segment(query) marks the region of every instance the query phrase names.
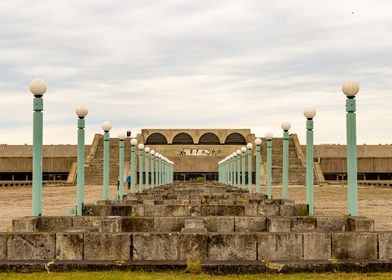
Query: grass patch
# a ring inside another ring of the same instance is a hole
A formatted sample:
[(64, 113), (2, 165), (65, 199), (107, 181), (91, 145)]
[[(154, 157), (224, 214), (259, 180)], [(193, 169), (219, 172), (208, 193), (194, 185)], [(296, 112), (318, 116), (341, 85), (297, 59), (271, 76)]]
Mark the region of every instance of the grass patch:
[(32, 273), (28, 274), (18, 273), (0, 273), (0, 279), (14, 280), (15, 279), (40, 280), (50, 279), (59, 280), (87, 279), (98, 280), (105, 279), (122, 280), (126, 279), (133, 280), (144, 280), (155, 279), (166, 280), (191, 279), (195, 280), (200, 279), (216, 279), (223, 280), (246, 279), (253, 280), (260, 279), (283, 280), (295, 280), (299, 279), (310, 280), (314, 279), (316, 280), (325, 279), (329, 280), (336, 279), (349, 280), (372, 279), (392, 279), (392, 273), (369, 273), (365, 274), (351, 273), (312, 273), (290, 274), (262, 274), (240, 275), (233, 275), (217, 276), (202, 274), (195, 275), (178, 272), (155, 272), (151, 273), (143, 272), (131, 272), (109, 271), (102, 272), (77, 272), (45, 273)]

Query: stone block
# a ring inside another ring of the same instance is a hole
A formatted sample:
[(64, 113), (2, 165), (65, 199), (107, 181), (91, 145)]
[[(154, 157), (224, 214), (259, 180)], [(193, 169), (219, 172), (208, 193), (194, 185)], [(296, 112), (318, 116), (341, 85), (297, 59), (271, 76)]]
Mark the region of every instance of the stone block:
[(267, 226), (266, 217), (256, 217), (258, 216), (253, 217), (249, 217), (243, 216), (245, 217), (236, 217), (234, 218), (235, 224), (235, 232), (244, 232), (248, 233), (257, 232), (264, 232), (267, 230)]
[(374, 221), (375, 220), (364, 217), (348, 217), (347, 220), (348, 227), (348, 231), (374, 231)]
[(56, 259), (61, 260), (83, 260), (84, 237), (84, 233), (56, 233)]
[(309, 217), (299, 216), (297, 217), (292, 217), (290, 218), (291, 222), (291, 231), (302, 231), (300, 232), (307, 231), (314, 231), (317, 227), (317, 219), (314, 217)]
[(100, 223), (101, 217), (91, 216), (74, 216), (73, 219), (73, 228), (77, 229), (88, 228), (94, 228), (94, 227), (98, 229), (100, 225)]
[(391, 260), (392, 258), (392, 232), (379, 232), (378, 235), (379, 258), (379, 259), (384, 260)]
[(130, 205), (123, 205), (119, 206), (115, 205), (110, 207), (110, 216), (133, 216), (135, 211), (134, 212), (134, 207)]
[(84, 260), (129, 260), (131, 255), (130, 253), (131, 249), (131, 241), (130, 234), (120, 233), (84, 233)]
[(346, 232), (342, 233), (332, 233), (332, 253), (331, 251), (332, 258), (341, 259), (373, 260), (377, 258), (377, 233), (355, 232)]
[(257, 240), (258, 260), (267, 260), (271, 261), (276, 260), (301, 260), (303, 255), (303, 245), (302, 234), (296, 233), (258, 233), (257, 236)]
[(99, 230), (100, 232), (115, 233), (122, 232), (122, 221), (121, 217), (105, 217), (100, 220), (100, 225)]
[(178, 254), (177, 250), (178, 246), (178, 234), (174, 233), (161, 234), (149, 233), (133, 233), (133, 260), (139, 261), (146, 260), (178, 260)]
[(206, 233), (207, 231), (205, 227), (203, 218), (202, 217), (198, 217), (194, 218), (195, 217), (191, 217), (189, 218), (185, 218), (185, 226), (181, 231), (181, 233)]
[(291, 230), (291, 222), (290, 218), (278, 217), (267, 217), (267, 231), (270, 232), (290, 232)]
[(341, 216), (318, 216), (316, 217), (317, 221), (317, 229), (322, 231), (333, 232), (346, 231), (347, 225), (347, 217)]
[(9, 235), (10, 234), (4, 233), (0, 233), (0, 260), (6, 260), (7, 258), (7, 242)]
[(279, 216), (280, 214), (280, 210), (281, 200), (272, 199), (270, 200), (265, 200), (261, 202), (258, 206), (258, 215), (261, 216)]
[(55, 249), (56, 245), (55, 240), (55, 234), (49, 233), (14, 233), (8, 237), (7, 244), (7, 260), (55, 260)]
[(222, 205), (205, 205), (201, 206), (201, 215), (204, 216), (244, 216), (245, 214), (245, 210), (244, 206), (238, 205), (226, 205), (228, 206)]
[(180, 234), (179, 237), (179, 260), (195, 260), (206, 261), (208, 258), (208, 235), (204, 234)]
[(307, 216), (308, 214), (308, 205), (306, 204), (296, 204), (294, 205), (281, 205), (280, 208), (280, 215), (283, 216)]
[(303, 256), (305, 260), (326, 260), (331, 259), (331, 233), (313, 232), (309, 232), (307, 233), (303, 233)]
[(209, 261), (221, 261), (244, 260), (256, 260), (256, 237), (252, 234), (210, 234), (209, 249)]
[(71, 216), (43, 216), (38, 218), (37, 225), (37, 230), (40, 232), (57, 232), (64, 231), (70, 228), (72, 228), (73, 224), (73, 217)]
[(249, 205), (244, 205), (244, 208), (245, 216), (257, 216), (258, 214), (258, 204), (247, 204)]
[(24, 217), (22, 218), (17, 218), (19, 219), (12, 220), (12, 231), (15, 232), (36, 232), (39, 230), (37, 229), (38, 221), (39, 217)]
[(155, 232), (180, 232), (185, 225), (185, 218), (183, 217), (156, 217), (152, 219), (154, 219), (153, 230)]
[(152, 217), (123, 217), (121, 223), (122, 221), (122, 231), (125, 232), (148, 232), (153, 231), (154, 227), (154, 218)]
[(229, 233), (233, 233), (234, 231), (234, 217), (228, 217), (230, 216), (225, 217), (217, 216), (206, 216), (208, 217), (204, 217), (204, 224), (208, 232)]

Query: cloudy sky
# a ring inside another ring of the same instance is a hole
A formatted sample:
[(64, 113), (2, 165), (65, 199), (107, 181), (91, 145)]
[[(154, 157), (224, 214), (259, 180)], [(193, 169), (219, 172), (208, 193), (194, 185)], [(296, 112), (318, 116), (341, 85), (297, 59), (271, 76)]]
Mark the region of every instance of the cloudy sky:
[(345, 98), (341, 91), (343, 80), (354, 79), (360, 83), (361, 90), (357, 96), (358, 143), (392, 143), (391, 115), (392, 55), (392, 1), (334, 0), (329, 1), (299, 0), (272, 1), (204, 0), (193, 1), (177, 0), (110, 0), (55, 0), (1, 0), (0, 5), (0, 84), (1, 110), (0, 143), (17, 144), (32, 143), (32, 96), (27, 89), (32, 78), (42, 78), (47, 82), (48, 90), (44, 97), (44, 144), (76, 144), (76, 122), (75, 107), (83, 103), (89, 110), (87, 118), (87, 142), (91, 142), (94, 134), (101, 131), (101, 122), (108, 119), (113, 125), (112, 136), (129, 129), (136, 133), (142, 128), (249, 128), (260, 137), (270, 130), (277, 136), (281, 135), (280, 123), (288, 119), (292, 124), (292, 131), (299, 135), (301, 142), (305, 143), (305, 120), (302, 110), (309, 105), (316, 106), (315, 143), (345, 143)]

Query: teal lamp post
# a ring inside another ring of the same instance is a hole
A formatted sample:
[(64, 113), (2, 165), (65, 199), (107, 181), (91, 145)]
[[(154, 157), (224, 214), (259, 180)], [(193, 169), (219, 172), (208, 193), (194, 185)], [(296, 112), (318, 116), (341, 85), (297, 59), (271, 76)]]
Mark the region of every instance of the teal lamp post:
[(155, 167), (154, 169), (155, 165), (155, 152), (156, 151), (152, 150), (150, 152), (150, 158), (151, 174), (151, 188), (154, 188), (155, 186)]
[(143, 167), (144, 149), (144, 144), (140, 143), (138, 146), (139, 152), (139, 192), (142, 192), (143, 188)]
[(149, 170), (150, 158), (149, 160), (150, 149), (149, 147), (145, 147), (144, 152), (145, 150), (145, 188), (148, 189), (150, 184), (149, 183)]
[(344, 81), (342, 88), (343, 93), (347, 96), (346, 105), (346, 111), (347, 143), (347, 172), (348, 194), (348, 211), (350, 216), (358, 216), (358, 202), (357, 179), (357, 158), (356, 123), (356, 102), (355, 97), (359, 90), (359, 84), (355, 81)]
[(83, 106), (78, 106), (75, 111), (78, 117), (77, 128), (78, 126), (77, 147), (77, 190), (76, 213), (77, 215), (81, 216), (83, 211), (84, 197), (84, 188), (85, 178), (84, 174), (85, 148), (85, 118), (88, 113), (88, 109)]
[(265, 135), (265, 137), (267, 141), (267, 168), (266, 173), (267, 181), (266, 179), (267, 189), (267, 193), (268, 199), (272, 199), (272, 143), (273, 135), (271, 132), (267, 132)]
[(122, 200), (125, 194), (124, 191), (124, 146), (125, 148), (124, 141), (126, 137), (127, 136), (123, 133), (122, 133), (118, 135), (119, 141), (119, 199)]
[(155, 178), (156, 176), (156, 186), (160, 186), (161, 185), (160, 178), (160, 164), (159, 162), (160, 154), (156, 152), (155, 155), (155, 169), (156, 173)]
[(104, 156), (103, 163), (103, 200), (108, 200), (109, 198), (109, 156), (110, 138), (109, 131), (111, 130), (112, 126), (110, 122), (106, 121), (102, 123), (102, 128), (104, 131), (104, 145), (103, 158)]
[(282, 191), (283, 197), (284, 199), (288, 199), (288, 186), (289, 166), (289, 130), (291, 126), (290, 122), (285, 121), (281, 123), (281, 127), (283, 130), (283, 160), (282, 181)]
[(245, 173), (246, 175), (245, 166), (245, 161), (246, 149), (245, 147), (241, 147), (241, 188), (245, 188)]
[(313, 147), (313, 119), (316, 114), (315, 108), (310, 106), (304, 110), (304, 115), (307, 119), (306, 124), (306, 131), (307, 129), (306, 136), (306, 199), (309, 209), (309, 215), (313, 216), (314, 212), (314, 194), (313, 190), (314, 186), (314, 175), (313, 168), (314, 170)]
[(43, 96), (47, 89), (45, 82), (41, 79), (33, 79), (30, 84), (30, 92), (34, 95), (33, 104), (33, 167), (33, 171), (32, 178), (33, 176), (32, 195), (32, 216), (41, 216), (42, 212), (42, 156), (43, 134)]
[(233, 152), (231, 156), (232, 158), (232, 186), (235, 187), (237, 186), (237, 170), (236, 155), (237, 155), (236, 152)]
[(248, 165), (248, 189), (251, 194), (252, 190), (252, 151), (253, 147), (252, 143), (248, 143), (247, 146), (248, 153), (247, 157)]
[(236, 167), (237, 175), (236, 173), (237, 181), (237, 187), (241, 188), (241, 183), (240, 179), (241, 173), (241, 151), (239, 148), (236, 152)]
[(232, 155), (231, 153), (228, 157), (228, 162), (229, 172), (228, 177), (229, 185), (232, 186), (233, 186), (233, 164)]
[(255, 139), (256, 149), (256, 159), (255, 174), (256, 188), (256, 192), (259, 193), (261, 192), (260, 185), (260, 179), (261, 157), (261, 151), (260, 146), (262, 142), (263, 141), (259, 138), (257, 138)]
[(135, 147), (137, 144), (137, 140), (134, 138), (132, 138), (130, 142), (131, 144), (131, 193), (134, 193), (135, 191), (135, 182), (137, 181), (136, 170), (136, 156)]

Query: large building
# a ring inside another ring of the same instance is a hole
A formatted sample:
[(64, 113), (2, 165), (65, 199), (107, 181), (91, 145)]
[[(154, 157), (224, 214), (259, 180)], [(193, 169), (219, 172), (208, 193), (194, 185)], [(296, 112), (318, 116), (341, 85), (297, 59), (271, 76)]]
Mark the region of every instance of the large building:
[[(174, 175), (176, 180), (188, 180), (200, 177), (210, 180), (217, 180), (218, 162), (226, 156), (249, 143), (254, 143), (255, 136), (250, 129), (142, 129), (140, 134), (135, 136), (139, 142), (164, 155), (174, 162)], [(43, 153), (43, 181), (57, 181), (74, 183), (76, 178), (76, 145), (45, 145)], [(28, 145), (0, 145), (0, 183), (13, 185), (13, 183), (31, 181), (32, 159), (32, 147)], [(392, 180), (392, 145), (358, 145), (358, 174), (359, 180)], [(346, 156), (345, 145), (316, 145), (314, 154), (315, 168), (314, 173), (316, 184), (325, 181), (340, 181), (346, 179)], [(86, 146), (86, 154), (85, 163), (87, 184), (102, 184), (103, 140), (103, 135), (96, 134), (92, 144)], [(305, 177), (305, 147), (301, 146), (296, 134), (290, 134), (289, 182), (295, 184), (303, 184)], [(273, 138), (273, 183), (278, 184), (281, 180), (282, 158), (282, 138)], [(110, 138), (110, 184), (116, 184), (118, 177), (119, 155), (119, 142), (118, 138)], [(261, 147), (262, 162), (261, 171), (261, 183), (265, 180), (266, 143), (264, 138)], [(130, 169), (130, 143), (126, 140), (125, 151), (125, 158), (126, 174)]]

